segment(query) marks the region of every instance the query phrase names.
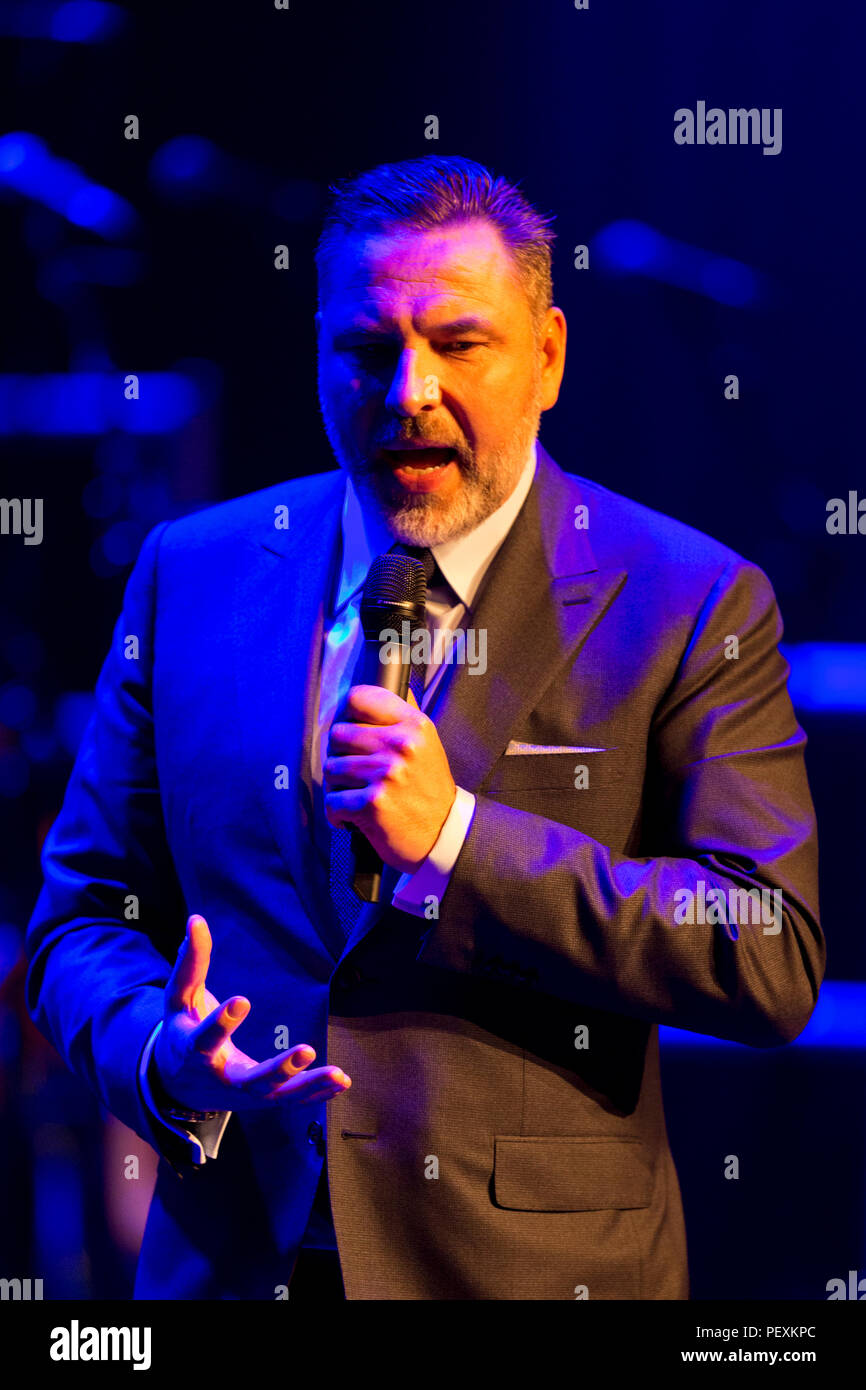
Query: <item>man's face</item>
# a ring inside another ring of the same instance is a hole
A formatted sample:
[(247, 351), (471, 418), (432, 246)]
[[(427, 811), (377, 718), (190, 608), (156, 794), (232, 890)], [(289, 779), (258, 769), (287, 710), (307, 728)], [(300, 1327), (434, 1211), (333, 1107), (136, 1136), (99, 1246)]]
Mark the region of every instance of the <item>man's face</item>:
[(528, 300), (498, 231), (486, 221), (475, 220), (426, 232), (394, 232), (345, 238), (334, 264), (328, 296), (318, 317), (319, 397), (326, 431), (338, 463), (350, 474), (363, 506), (374, 506), (397, 541), (431, 546), (469, 533), (512, 493), (538, 430), (540, 412), (554, 403), (562, 373), (565, 331), (561, 311), (551, 308), (539, 335), (533, 328)]

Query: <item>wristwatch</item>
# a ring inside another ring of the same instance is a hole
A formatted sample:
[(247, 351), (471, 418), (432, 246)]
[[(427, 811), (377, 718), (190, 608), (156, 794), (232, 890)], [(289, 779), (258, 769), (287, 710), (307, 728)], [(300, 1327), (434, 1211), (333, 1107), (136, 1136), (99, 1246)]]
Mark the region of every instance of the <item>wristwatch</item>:
[(148, 1071), (148, 1080), (155, 1100), (162, 1115), (170, 1119), (183, 1123), (202, 1123), (219, 1118), (224, 1112), (217, 1110), (197, 1110), (184, 1107), (170, 1097), (163, 1087), (156, 1068), (154, 1057), (152, 1054)]
[(201, 1111), (183, 1108), (173, 1103), (169, 1106), (160, 1106), (162, 1113), (171, 1119), (187, 1123), (199, 1123), (213, 1120), (218, 1118), (225, 1112), (217, 1111)]

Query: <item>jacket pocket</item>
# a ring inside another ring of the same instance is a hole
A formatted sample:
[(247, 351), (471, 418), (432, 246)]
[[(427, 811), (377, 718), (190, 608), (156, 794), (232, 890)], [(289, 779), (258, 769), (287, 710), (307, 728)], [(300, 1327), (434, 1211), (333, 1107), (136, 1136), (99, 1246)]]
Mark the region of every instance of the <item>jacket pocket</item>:
[(598, 1137), (548, 1136), (494, 1136), (494, 1195), (497, 1206), (510, 1209), (534, 1211), (581, 1211), (643, 1208), (650, 1204), (653, 1179), (644, 1144), (638, 1139)]
[(586, 795), (586, 789), (599, 790), (623, 780), (626, 755), (619, 748), (593, 752), (539, 753), (501, 756), (479, 789), (482, 793), (494, 795), (500, 792), (519, 790), (558, 789), (575, 791), (577, 785)]

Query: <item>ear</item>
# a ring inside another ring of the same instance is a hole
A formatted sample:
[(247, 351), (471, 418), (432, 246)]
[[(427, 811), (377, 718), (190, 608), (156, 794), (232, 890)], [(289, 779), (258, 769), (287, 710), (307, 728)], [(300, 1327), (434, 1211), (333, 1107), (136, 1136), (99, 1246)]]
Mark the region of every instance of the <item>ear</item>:
[(567, 331), (565, 316), (556, 305), (547, 310), (541, 334), (542, 373), (541, 378), (541, 410), (546, 411), (556, 404), (564, 372)]

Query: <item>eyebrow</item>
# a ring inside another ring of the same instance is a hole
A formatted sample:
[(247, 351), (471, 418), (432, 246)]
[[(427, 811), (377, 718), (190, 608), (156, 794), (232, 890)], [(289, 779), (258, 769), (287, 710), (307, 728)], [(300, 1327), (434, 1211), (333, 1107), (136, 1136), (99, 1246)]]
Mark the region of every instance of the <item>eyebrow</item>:
[(500, 336), (490, 321), (480, 317), (471, 315), (462, 317), (446, 324), (437, 325), (430, 330), (434, 333), (445, 333), (455, 335), (467, 332), (483, 332), (496, 337)]
[[(479, 316), (468, 315), (444, 324), (436, 324), (429, 329), (430, 336), (455, 336), (465, 333), (485, 333), (489, 338), (501, 339), (501, 335), (490, 321)], [(336, 335), (338, 341), (356, 337), (365, 337), (391, 339), (394, 335), (393, 329), (368, 322), (347, 326)]]

